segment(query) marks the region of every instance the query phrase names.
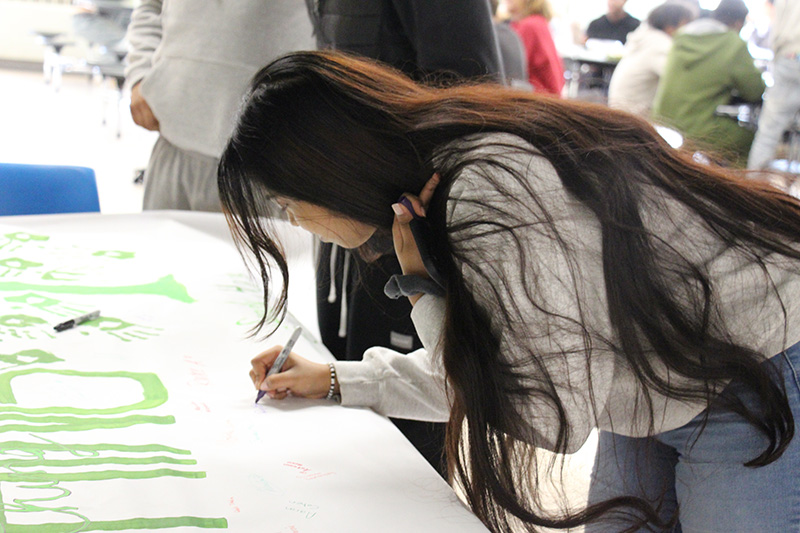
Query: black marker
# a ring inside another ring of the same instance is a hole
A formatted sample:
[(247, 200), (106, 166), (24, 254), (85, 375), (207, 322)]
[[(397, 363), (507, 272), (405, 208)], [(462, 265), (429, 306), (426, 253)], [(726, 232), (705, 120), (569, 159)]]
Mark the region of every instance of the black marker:
[[(297, 327), (294, 331), (284, 347), (283, 348), (267, 373), (264, 379), (276, 373), (280, 372), (289, 355), (295, 344), (299, 338), (302, 331), (302, 327)], [(257, 404), (266, 393), (267, 392), (259, 389), (255, 402)]]
[(85, 322), (98, 318), (100, 315), (100, 311), (96, 310), (91, 312), (72, 319), (66, 321), (61, 323), (54, 326), (54, 330), (60, 332), (71, 328)]

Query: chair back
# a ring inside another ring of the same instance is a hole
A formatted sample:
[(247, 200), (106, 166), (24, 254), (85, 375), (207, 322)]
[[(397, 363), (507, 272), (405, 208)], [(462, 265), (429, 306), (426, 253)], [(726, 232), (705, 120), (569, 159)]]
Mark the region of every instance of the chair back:
[(22, 164), (0, 163), (0, 216), (62, 213), (99, 212), (100, 208), (95, 173), (91, 168), (84, 167)]

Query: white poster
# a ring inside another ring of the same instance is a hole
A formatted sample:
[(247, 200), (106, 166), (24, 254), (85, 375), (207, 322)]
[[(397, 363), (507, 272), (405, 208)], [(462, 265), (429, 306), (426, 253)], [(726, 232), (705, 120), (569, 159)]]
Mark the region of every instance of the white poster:
[[(197, 215), (195, 225), (185, 223), (193, 215), (151, 215), (0, 218), (0, 532), (160, 531), (224, 530), (268, 533), (352, 531), (486, 531), (463, 506), (449, 487), (387, 420), (366, 409), (344, 408), (332, 402), (295, 399), (254, 403), (256, 393), (248, 376), (250, 359), (270, 345), (283, 343), (298, 323), (291, 315), (269, 340), (247, 338), (247, 333), (262, 315), (261, 291), (246, 272), (241, 258), (226, 238), (221, 215)], [(293, 351), (322, 362), (331, 358), (312, 335), (303, 335)], [(54, 325), (96, 310), (99, 317), (62, 331), (54, 331)], [(196, 229), (212, 222), (216, 229), (210, 233)]]

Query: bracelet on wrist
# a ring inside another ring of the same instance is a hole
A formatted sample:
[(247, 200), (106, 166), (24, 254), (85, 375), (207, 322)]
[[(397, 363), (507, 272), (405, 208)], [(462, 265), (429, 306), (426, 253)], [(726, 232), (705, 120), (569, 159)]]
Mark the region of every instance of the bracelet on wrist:
[(336, 393), (335, 394), (335, 389), (337, 380), (335, 367), (333, 363), (328, 363), (330, 375), (330, 383), (328, 391), (325, 400), (333, 400), (337, 401), (337, 403), (341, 401), (341, 395)]

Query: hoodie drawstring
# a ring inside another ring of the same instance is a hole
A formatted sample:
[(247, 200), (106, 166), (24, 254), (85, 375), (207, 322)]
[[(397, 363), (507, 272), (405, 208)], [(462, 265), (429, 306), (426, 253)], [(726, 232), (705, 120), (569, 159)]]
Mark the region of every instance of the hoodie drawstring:
[(351, 254), (346, 249), (344, 252), (343, 279), (342, 278), (341, 294), (340, 321), (338, 334), (340, 338), (345, 338), (347, 331), (347, 318), (348, 312), (347, 291), (346, 289), (349, 276)]
[(331, 247), (331, 251), (329, 261), (329, 293), (327, 297), (328, 303), (335, 303), (337, 295), (335, 283), (336, 263), (338, 253), (338, 246), (332, 243)]
[[(347, 287), (349, 276), (351, 254), (348, 250), (342, 249), (343, 259), (343, 269), (341, 286), (338, 292), (341, 294), (340, 309), (340, 316), (338, 334), (340, 338), (346, 337), (347, 327), (348, 304), (347, 299)], [(327, 298), (328, 303), (332, 304), (336, 302), (337, 297), (336, 276), (336, 269), (339, 250), (339, 245), (332, 244), (329, 265), (329, 292)]]

